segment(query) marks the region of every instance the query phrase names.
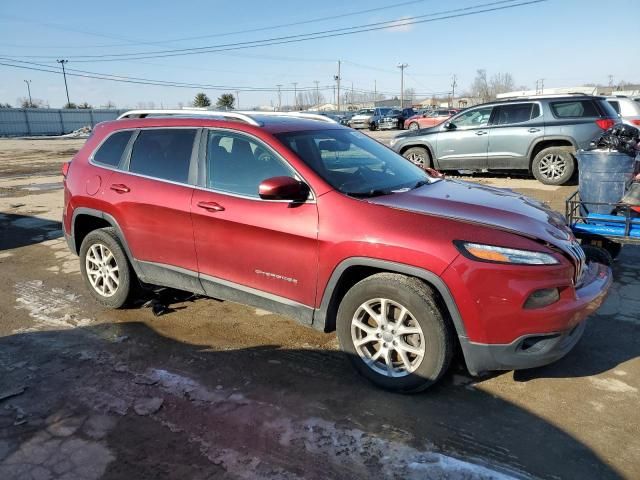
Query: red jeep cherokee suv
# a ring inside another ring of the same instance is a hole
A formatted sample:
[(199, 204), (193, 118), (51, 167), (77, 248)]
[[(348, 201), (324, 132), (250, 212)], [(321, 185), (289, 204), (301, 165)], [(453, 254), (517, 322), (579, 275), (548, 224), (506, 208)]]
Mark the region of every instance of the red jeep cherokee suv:
[(610, 268), (587, 260), (561, 215), (528, 198), (514, 192), (431, 176), (388, 148), (362, 134), (323, 117), (230, 112), (133, 111), (114, 121), (101, 123), (70, 164), (65, 166), (64, 229), (70, 248), (80, 256), (81, 270), (89, 291), (102, 305), (123, 307), (139, 282), (175, 288), (263, 308), (285, 315), (326, 332), (336, 330), (342, 348), (362, 374), (380, 386), (397, 391), (416, 391), (435, 383), (446, 370), (458, 343), (470, 372), (536, 367), (555, 361), (567, 353), (581, 337), (587, 317), (602, 303), (611, 281)]

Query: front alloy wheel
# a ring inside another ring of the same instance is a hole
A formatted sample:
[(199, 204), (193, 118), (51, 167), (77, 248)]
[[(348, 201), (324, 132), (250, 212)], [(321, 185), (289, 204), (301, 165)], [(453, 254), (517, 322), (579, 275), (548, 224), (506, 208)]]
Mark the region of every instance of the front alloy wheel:
[(389, 377), (403, 377), (415, 371), (420, 364), (425, 354), (425, 345), (424, 334), (420, 326), (407, 308), (394, 301), (384, 298), (376, 298), (368, 301), (360, 305), (353, 317), (351, 325), (351, 337), (357, 353), (367, 366), (376, 373)]
[(569, 149), (561, 147), (551, 147), (543, 150), (537, 154), (532, 163), (532, 170), (535, 178), (544, 184), (551, 185), (562, 185), (569, 181), (574, 172), (575, 166), (574, 158)]
[(420, 168), (425, 169), (431, 167), (431, 163), (429, 155), (426, 149), (421, 147), (412, 147), (405, 151), (403, 155), (406, 159), (410, 161)]

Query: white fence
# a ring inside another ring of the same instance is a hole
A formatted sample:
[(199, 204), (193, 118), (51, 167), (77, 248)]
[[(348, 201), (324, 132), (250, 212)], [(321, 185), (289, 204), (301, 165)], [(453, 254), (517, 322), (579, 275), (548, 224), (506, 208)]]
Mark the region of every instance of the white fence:
[(115, 119), (126, 110), (104, 109), (78, 109), (18, 108), (0, 108), (0, 136), (22, 136), (59, 135), (69, 133), (85, 126), (94, 126), (99, 122)]

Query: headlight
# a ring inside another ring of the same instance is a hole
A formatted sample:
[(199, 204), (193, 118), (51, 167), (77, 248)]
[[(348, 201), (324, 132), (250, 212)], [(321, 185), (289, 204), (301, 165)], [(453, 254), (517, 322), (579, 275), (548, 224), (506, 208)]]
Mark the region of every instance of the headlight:
[(542, 265), (548, 265), (559, 264), (558, 260), (551, 255), (546, 253), (526, 250), (514, 249), (489, 245), (479, 244), (458, 241), (454, 242), (463, 255), (476, 260), (500, 263), (517, 264)]

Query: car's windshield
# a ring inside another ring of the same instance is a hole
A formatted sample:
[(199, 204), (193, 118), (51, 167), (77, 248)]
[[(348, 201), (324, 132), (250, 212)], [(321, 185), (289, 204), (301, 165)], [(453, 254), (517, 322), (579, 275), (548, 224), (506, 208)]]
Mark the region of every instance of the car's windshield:
[(421, 169), (386, 147), (362, 133), (347, 129), (325, 130), (281, 133), (275, 135), (282, 143), (296, 154), (331, 186), (343, 193), (358, 197), (366, 197), (391, 194), (419, 187), (438, 180), (429, 176)]

